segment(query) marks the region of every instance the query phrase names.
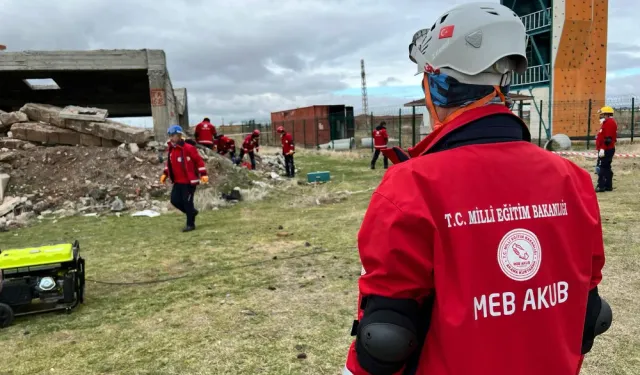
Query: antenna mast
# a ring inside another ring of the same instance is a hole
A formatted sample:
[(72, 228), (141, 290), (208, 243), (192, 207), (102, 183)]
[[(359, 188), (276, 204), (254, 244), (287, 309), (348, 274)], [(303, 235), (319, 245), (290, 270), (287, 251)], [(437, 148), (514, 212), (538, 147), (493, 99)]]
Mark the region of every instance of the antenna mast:
[(366, 77), (365, 70), (364, 59), (361, 59), (361, 71), (362, 93), (362, 109), (366, 119), (366, 123), (369, 124), (369, 120), (368, 113), (369, 115), (368, 102), (367, 90), (366, 81)]

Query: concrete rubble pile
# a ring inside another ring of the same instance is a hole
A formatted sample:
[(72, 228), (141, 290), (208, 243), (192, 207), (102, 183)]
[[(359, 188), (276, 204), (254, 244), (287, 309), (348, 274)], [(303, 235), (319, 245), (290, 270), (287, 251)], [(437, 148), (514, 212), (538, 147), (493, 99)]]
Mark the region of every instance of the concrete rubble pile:
[[(112, 121), (107, 119), (107, 111), (103, 109), (69, 106), (64, 108), (43, 104), (27, 103), (19, 111), (8, 113), (0, 112), (0, 135), (6, 133), (8, 137), (0, 138), (0, 146), (11, 139), (52, 146), (59, 145), (77, 145), (93, 147), (116, 147), (123, 143), (144, 145), (151, 140), (152, 136), (149, 131)], [(22, 148), (25, 144), (14, 144)], [(10, 148), (8, 144), (2, 147)]]

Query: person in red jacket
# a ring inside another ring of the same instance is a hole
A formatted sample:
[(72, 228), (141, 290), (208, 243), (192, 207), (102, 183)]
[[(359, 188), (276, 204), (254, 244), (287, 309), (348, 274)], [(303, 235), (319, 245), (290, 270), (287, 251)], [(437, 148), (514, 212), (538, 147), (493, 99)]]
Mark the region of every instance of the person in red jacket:
[(286, 176), (291, 178), (295, 177), (295, 170), (294, 161), (295, 147), (293, 138), (291, 134), (287, 133), (283, 126), (279, 126), (276, 131), (281, 135), (282, 152), (285, 160), (285, 166)]
[[(379, 156), (381, 151), (387, 148), (388, 143), (389, 139), (388, 134), (386, 130), (386, 122), (382, 121), (380, 125), (376, 127), (372, 134), (374, 146), (374, 152), (373, 157), (371, 161), (371, 169), (375, 169), (375, 165)], [(388, 167), (388, 157), (383, 154), (383, 164), (385, 169), (389, 168)]]
[(372, 196), (357, 239), (362, 268), (356, 319), (351, 332), (356, 338), (349, 351), (343, 375), (516, 375), (577, 375), (584, 354), (590, 351), (595, 337), (611, 324), (611, 310), (598, 293), (605, 258), (599, 206), (589, 173), (572, 162), (533, 145), (527, 125), (506, 106), (512, 72), (524, 73), (527, 67), (525, 29), (519, 17), (502, 4), (484, 3), (463, 4), (438, 17), (434, 25), (417, 32), (409, 48), (411, 60), (418, 65), (433, 131), (408, 152), (396, 147), (384, 150), (393, 164)]
[(184, 133), (182, 129), (179, 125), (173, 125), (167, 130), (170, 137), (168, 144), (168, 156), (166, 165), (160, 181), (163, 185), (166, 181), (167, 177), (173, 182), (173, 187), (171, 193), (171, 204), (186, 215), (186, 225), (182, 232), (188, 232), (195, 229), (195, 218), (199, 214), (194, 205), (194, 197), (197, 185), (201, 183), (205, 184), (209, 181), (205, 164), (196, 147), (186, 142), (183, 138)]
[(195, 129), (194, 137), (197, 143), (202, 145), (212, 150), (214, 146), (214, 140), (216, 136), (216, 129), (214, 125), (210, 123), (210, 118), (205, 117), (202, 122), (197, 125)]
[(613, 158), (615, 154), (615, 147), (617, 140), (617, 123), (613, 117), (614, 111), (612, 107), (606, 106), (597, 111), (600, 117), (601, 127), (596, 136), (596, 148), (598, 151), (598, 163), (599, 167), (596, 191), (598, 192), (613, 191), (613, 172), (611, 166)]
[(242, 161), (245, 154), (248, 154), (250, 158), (252, 170), (255, 170), (256, 167), (254, 150), (259, 153), (259, 142), (260, 132), (257, 128), (253, 132), (246, 136), (243, 142), (240, 152), (239, 156), (236, 160), (236, 164), (240, 164)]
[(217, 144), (217, 150), (220, 155), (224, 155), (229, 154), (231, 161), (235, 163), (235, 141), (232, 139), (227, 137), (222, 134), (218, 134), (216, 138)]

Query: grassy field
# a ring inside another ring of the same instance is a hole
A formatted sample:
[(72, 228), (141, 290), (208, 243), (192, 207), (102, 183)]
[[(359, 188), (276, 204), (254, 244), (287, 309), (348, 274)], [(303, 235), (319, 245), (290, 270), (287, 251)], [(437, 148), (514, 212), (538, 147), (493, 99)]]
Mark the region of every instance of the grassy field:
[[(349, 331), (354, 316), (360, 267), (356, 247), (356, 235), (373, 188), (379, 182), (384, 170), (369, 171), (367, 155), (300, 152), (296, 160), (302, 176), (310, 170), (331, 170), (334, 182), (320, 187), (293, 186), (262, 201), (200, 214), (198, 231), (182, 234), (183, 216), (173, 214), (154, 218), (110, 217), (64, 219), (0, 235), (0, 247), (7, 248), (79, 240), (87, 263), (88, 279), (86, 303), (72, 314), (51, 314), (19, 319), (11, 327), (0, 331), (0, 374), (314, 374), (339, 374), (350, 342)], [(615, 322), (611, 330), (597, 341), (592, 353), (588, 357), (582, 374), (640, 374), (640, 276), (640, 195), (640, 167), (637, 162), (616, 160), (616, 191), (600, 196), (608, 258), (601, 291), (614, 307)], [(185, 276), (172, 281), (130, 285), (126, 283)], [(592, 161), (577, 160), (591, 170)]]

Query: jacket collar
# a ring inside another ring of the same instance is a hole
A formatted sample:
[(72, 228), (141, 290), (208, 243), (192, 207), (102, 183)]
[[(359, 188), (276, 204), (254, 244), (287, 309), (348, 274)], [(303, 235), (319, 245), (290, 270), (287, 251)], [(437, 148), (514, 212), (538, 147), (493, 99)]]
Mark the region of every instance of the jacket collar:
[(456, 130), (476, 120), (490, 115), (503, 114), (513, 116), (528, 134), (528, 129), (525, 124), (521, 119), (511, 112), (511, 110), (502, 104), (490, 104), (488, 105), (473, 109), (463, 113), (444, 126), (431, 133), (417, 144), (413, 147), (408, 149), (408, 153), (412, 158), (427, 154), (433, 146), (444, 137)]

